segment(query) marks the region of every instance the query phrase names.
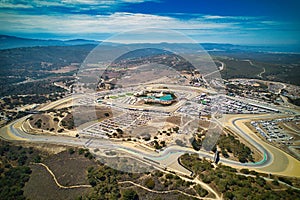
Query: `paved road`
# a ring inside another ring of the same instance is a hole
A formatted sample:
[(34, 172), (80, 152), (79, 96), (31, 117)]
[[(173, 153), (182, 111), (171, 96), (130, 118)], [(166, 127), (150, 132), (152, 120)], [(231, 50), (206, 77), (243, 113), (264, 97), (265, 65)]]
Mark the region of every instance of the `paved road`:
[[(0, 129), (0, 136), (6, 140), (25, 140), (30, 142), (41, 143), (58, 144), (74, 146), (84, 146), (89, 143), (89, 148), (97, 148), (121, 150), (128, 153), (132, 156), (142, 160), (146, 158), (147, 160), (153, 161), (153, 164), (157, 163), (161, 167), (167, 166), (170, 162), (170, 158), (175, 159), (186, 153), (197, 153), (200, 157), (204, 157), (213, 160), (214, 155), (208, 152), (202, 150), (196, 151), (191, 148), (184, 147), (176, 145), (170, 146), (159, 153), (148, 151), (144, 149), (138, 148), (130, 142), (114, 142), (104, 139), (93, 138), (92, 143), (90, 138), (79, 138), (64, 136), (38, 135), (27, 134), (22, 128), (22, 122), (31, 115), (27, 116), (19, 119)], [(256, 140), (237, 125), (238, 122), (249, 118), (241, 117), (233, 120), (231, 125), (235, 130), (239, 134), (253, 145), (263, 154), (263, 158), (261, 161), (254, 163), (239, 163), (239, 162), (223, 158), (220, 159), (220, 162), (231, 166), (240, 168), (244, 167), (252, 169), (261, 169), (266, 168), (266, 173), (273, 173), (273, 171), (268, 171), (268, 166), (274, 162), (273, 154), (270, 152), (270, 148), (266, 149), (264, 145)], [(52, 108), (66, 102), (68, 100), (73, 97), (69, 97), (52, 103), (42, 108), (43, 110)], [(177, 166), (177, 171), (181, 171), (182, 173), (186, 173), (186, 169), (181, 168)], [(276, 163), (275, 164), (280, 165), (283, 163)], [(285, 156), (283, 153), (281, 156)], [(296, 176), (300, 176), (298, 173)]]
[[(168, 158), (174, 154), (178, 154), (178, 157), (186, 153), (197, 153), (200, 157), (204, 157), (213, 160), (214, 155), (208, 152), (200, 150), (201, 151), (196, 151), (190, 148), (176, 145), (170, 146), (162, 151), (158, 153), (156, 152), (144, 151), (141, 149), (135, 148), (131, 143), (123, 142), (115, 142), (109, 141), (105, 139), (101, 139), (93, 138), (93, 141), (89, 144), (89, 148), (99, 148), (121, 150), (141, 159), (147, 158), (152, 161), (160, 163), (161, 166), (165, 166), (165, 162)], [(31, 142), (40, 143), (45, 143), (66, 145), (75, 146), (85, 146), (90, 140), (90, 138), (77, 138), (65, 136), (38, 135), (28, 134), (21, 129), (21, 123), (29, 116), (26, 116), (4, 127), (0, 131), (1, 137), (7, 140), (26, 140)], [(267, 156), (262, 162), (254, 164), (252, 163), (239, 163), (239, 162), (223, 158), (220, 159), (220, 162), (234, 166), (242, 166), (255, 167), (255, 165), (260, 166), (264, 166), (268, 165), (272, 161), (271, 157), (268, 152), (265, 152)], [(265, 150), (257, 144), (257, 146)]]
[(231, 125), (230, 127), (234, 128), (235, 132), (248, 141), (254, 146), (262, 153), (263, 157), (261, 161), (254, 163), (246, 163), (247, 168), (256, 168), (256, 170), (261, 172), (268, 173), (276, 174), (286, 176), (300, 177), (300, 161), (293, 157), (287, 153), (266, 142), (265, 142), (249, 129), (245, 124), (245, 122), (249, 122), (251, 120), (266, 118), (274, 118), (274, 115), (266, 115), (262, 116), (247, 116), (236, 118), (238, 117), (232, 118), (226, 123)]
[(268, 165), (272, 163), (273, 159), (273, 158), (272, 154), (265, 149), (260, 143), (258, 143), (250, 137), (250, 135), (246, 133), (236, 124), (237, 122), (238, 121), (247, 119), (249, 118), (237, 118), (239, 119), (235, 119), (232, 121), (233, 127), (237, 129), (238, 130), (238, 134), (240, 135), (249, 142), (257, 149), (263, 154), (263, 158), (261, 161), (253, 163), (246, 163), (245, 166), (253, 166), (260, 167)]

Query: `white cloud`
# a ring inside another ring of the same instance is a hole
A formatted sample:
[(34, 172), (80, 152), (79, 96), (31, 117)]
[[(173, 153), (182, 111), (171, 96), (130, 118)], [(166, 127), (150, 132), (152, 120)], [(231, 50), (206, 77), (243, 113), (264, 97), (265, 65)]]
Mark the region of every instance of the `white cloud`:
[(4, 1), (2, 2), (0, 2), (0, 8), (10, 8), (15, 9), (20, 8), (24, 9), (25, 8), (30, 8), (34, 7), (32, 5), (22, 4), (21, 3), (15, 4), (10, 2)]
[(221, 16), (211, 15), (204, 15), (203, 18), (208, 19), (222, 19), (227, 18), (225, 16)]
[[(118, 12), (108, 15), (65, 14), (40, 15), (22, 14), (10, 11), (0, 13), (0, 32), (8, 34), (11, 33), (37, 34), (71, 36), (75, 38), (81, 37), (88, 38), (92, 35), (92, 38), (101, 40), (110, 35), (117, 34), (121, 32), (139, 29), (148, 28), (169, 29), (179, 31), (200, 41), (209, 41), (229, 43), (233, 43), (232, 41), (248, 42), (247, 36), (254, 41), (259, 39), (263, 41), (267, 39), (270, 35), (278, 34), (277, 38), (279, 42), (281, 36), (279, 32), (284, 27), (284, 23), (265, 19), (261, 17), (229, 16), (212, 16), (195, 14), (187, 18), (181, 17), (164, 16), (149, 14)], [(288, 26), (292, 29), (294, 27)], [(290, 37), (294, 37), (292, 34)]]
[(64, 3), (66, 5), (74, 5), (78, 4), (95, 5), (113, 5), (118, 3), (118, 1), (110, 0), (103, 0), (105, 1), (97, 0), (63, 0), (62, 3)]
[(5, 14), (0, 14), (0, 21), (2, 25), (0, 28), (1, 31), (10, 30), (34, 32), (38, 30), (43, 32), (58, 33), (117, 33), (121, 31), (128, 30), (146, 28), (180, 29), (197, 29), (201, 30), (206, 29), (215, 29), (234, 28), (233, 24), (229, 23), (219, 24), (221, 23), (210, 23), (197, 19), (193, 19), (185, 21), (177, 19), (171, 17), (146, 14), (120, 13), (115, 13), (111, 15), (98, 15), (94, 16), (86, 15), (64, 15), (60, 16), (36, 15), (22, 15), (10, 13)]
[(58, 6), (66, 8), (71, 8), (81, 10), (81, 6), (85, 6), (91, 8), (89, 9), (94, 9), (111, 8), (116, 6), (120, 6), (126, 3), (130, 4), (141, 3), (145, 2), (150, 1), (158, 2), (158, 0), (53, 0), (49, 1), (41, 0), (32, 0), (16, 2), (15, 0), (2, 0), (2, 2), (0, 2), (0, 8), (5, 8), (16, 9), (20, 8), (24, 9), (25, 8), (46, 7)]

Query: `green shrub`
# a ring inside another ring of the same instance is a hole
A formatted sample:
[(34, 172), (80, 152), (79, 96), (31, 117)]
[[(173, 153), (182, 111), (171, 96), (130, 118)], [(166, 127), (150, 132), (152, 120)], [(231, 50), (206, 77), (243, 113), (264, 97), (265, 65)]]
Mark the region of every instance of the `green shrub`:
[(155, 187), (155, 183), (153, 179), (150, 177), (151, 178), (147, 178), (144, 183), (145, 183), (145, 186), (150, 189), (153, 189)]

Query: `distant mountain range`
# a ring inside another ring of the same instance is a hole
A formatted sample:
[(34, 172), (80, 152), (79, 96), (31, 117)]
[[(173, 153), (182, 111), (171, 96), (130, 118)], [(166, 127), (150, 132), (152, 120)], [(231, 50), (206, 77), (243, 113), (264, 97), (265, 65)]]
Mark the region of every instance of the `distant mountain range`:
[(4, 35), (0, 35), (0, 49), (7, 49), (25, 47), (45, 46), (69, 46), (76, 45), (91, 44), (95, 44), (95, 45), (99, 44), (99, 42), (94, 40), (74, 39), (75, 40), (47, 40), (33, 39), (23, 38), (12, 36)]
[[(66, 40), (58, 40), (48, 39), (50, 40), (34, 39), (24, 38), (12, 36), (4, 35), (0, 35), (0, 49), (8, 49), (25, 47), (48, 46), (64, 46), (83, 45), (90, 44), (97, 45), (101, 43), (101, 41), (80, 39)], [(300, 53), (300, 48), (298, 45), (292, 46), (287, 45), (285, 46), (258, 46), (236, 45), (229, 44), (207, 43), (201, 43), (201, 46), (207, 51), (219, 52), (230, 51), (230, 52), (235, 51), (241, 51), (264, 52), (269, 52), (278, 53), (289, 52), (293, 52)], [(182, 49), (194, 51), (199, 49), (199, 44), (162, 43), (151, 44), (152, 48), (172, 47), (172, 49)], [(105, 42), (104, 44), (110, 46), (114, 46), (121, 45), (123, 44)], [(132, 45), (139, 46), (143, 47), (143, 44), (130, 44)]]

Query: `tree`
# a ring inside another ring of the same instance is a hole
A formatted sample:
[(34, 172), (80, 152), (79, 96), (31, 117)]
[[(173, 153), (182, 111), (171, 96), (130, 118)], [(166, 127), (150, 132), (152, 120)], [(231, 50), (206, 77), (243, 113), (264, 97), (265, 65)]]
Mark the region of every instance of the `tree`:
[(41, 158), (38, 154), (36, 157), (35, 155), (34, 162), (36, 163), (40, 163), (41, 162)]
[(81, 155), (86, 151), (82, 148), (81, 147), (78, 151), (78, 154)]
[(256, 182), (259, 186), (263, 187), (266, 183), (265, 179), (259, 176), (256, 177)]
[(125, 200), (139, 200), (138, 194), (136, 193), (137, 192), (131, 189), (127, 189), (129, 190), (125, 190), (122, 195), (123, 196), (122, 199)]
[(240, 157), (239, 160), (239, 162), (244, 163), (248, 162), (247, 161), (247, 159), (243, 157)]
[(89, 179), (89, 182), (92, 187), (95, 187), (97, 184), (96, 180), (94, 178), (90, 178), (92, 179)]
[(288, 179), (284, 177), (278, 177), (278, 180), (286, 183), (290, 185), (293, 185), (291, 181)]
[(56, 116), (55, 118), (53, 118), (54, 123), (55, 122), (59, 122), (59, 120)]
[(240, 172), (244, 174), (249, 174), (251, 172), (247, 169), (241, 169)]
[(161, 149), (162, 147), (162, 145), (161, 147), (155, 139), (154, 144), (155, 149)]
[(277, 180), (273, 180), (272, 183), (273, 185), (278, 186), (279, 186), (279, 182)]
[(229, 156), (227, 152), (224, 150), (226, 149), (222, 149), (221, 151), (223, 156), (226, 158), (229, 158)]
[(147, 188), (152, 189), (155, 187), (155, 183), (153, 179), (150, 177), (151, 178), (147, 178), (145, 181), (145, 184)]
[(227, 199), (233, 199), (234, 197), (235, 196), (231, 193), (233, 192), (227, 191), (224, 193), (224, 198)]
[(74, 154), (75, 150), (73, 148), (69, 148), (68, 151), (70, 155)]
[(199, 142), (195, 139), (193, 138), (192, 140), (192, 144), (193, 148), (197, 151), (199, 151), (201, 147), (201, 143), (200, 145)]
[(60, 129), (56, 132), (60, 133), (64, 131), (63, 127), (62, 129)]
[(195, 189), (200, 196), (201, 197), (205, 197), (208, 193), (208, 191), (201, 187), (202, 186), (197, 185), (196, 184)]
[(168, 179), (172, 179), (174, 176), (171, 174), (166, 174), (166, 178)]
[(183, 141), (182, 141), (178, 139), (176, 139), (175, 142), (177, 145), (182, 146), (184, 145)]
[(113, 137), (117, 137), (119, 135), (115, 132), (111, 135), (113, 135)]
[(119, 128), (116, 129), (116, 130), (119, 135), (122, 135), (123, 134), (123, 130)]
[(18, 160), (18, 164), (20, 165), (24, 165), (25, 164), (28, 157), (25, 155), (21, 155)]

